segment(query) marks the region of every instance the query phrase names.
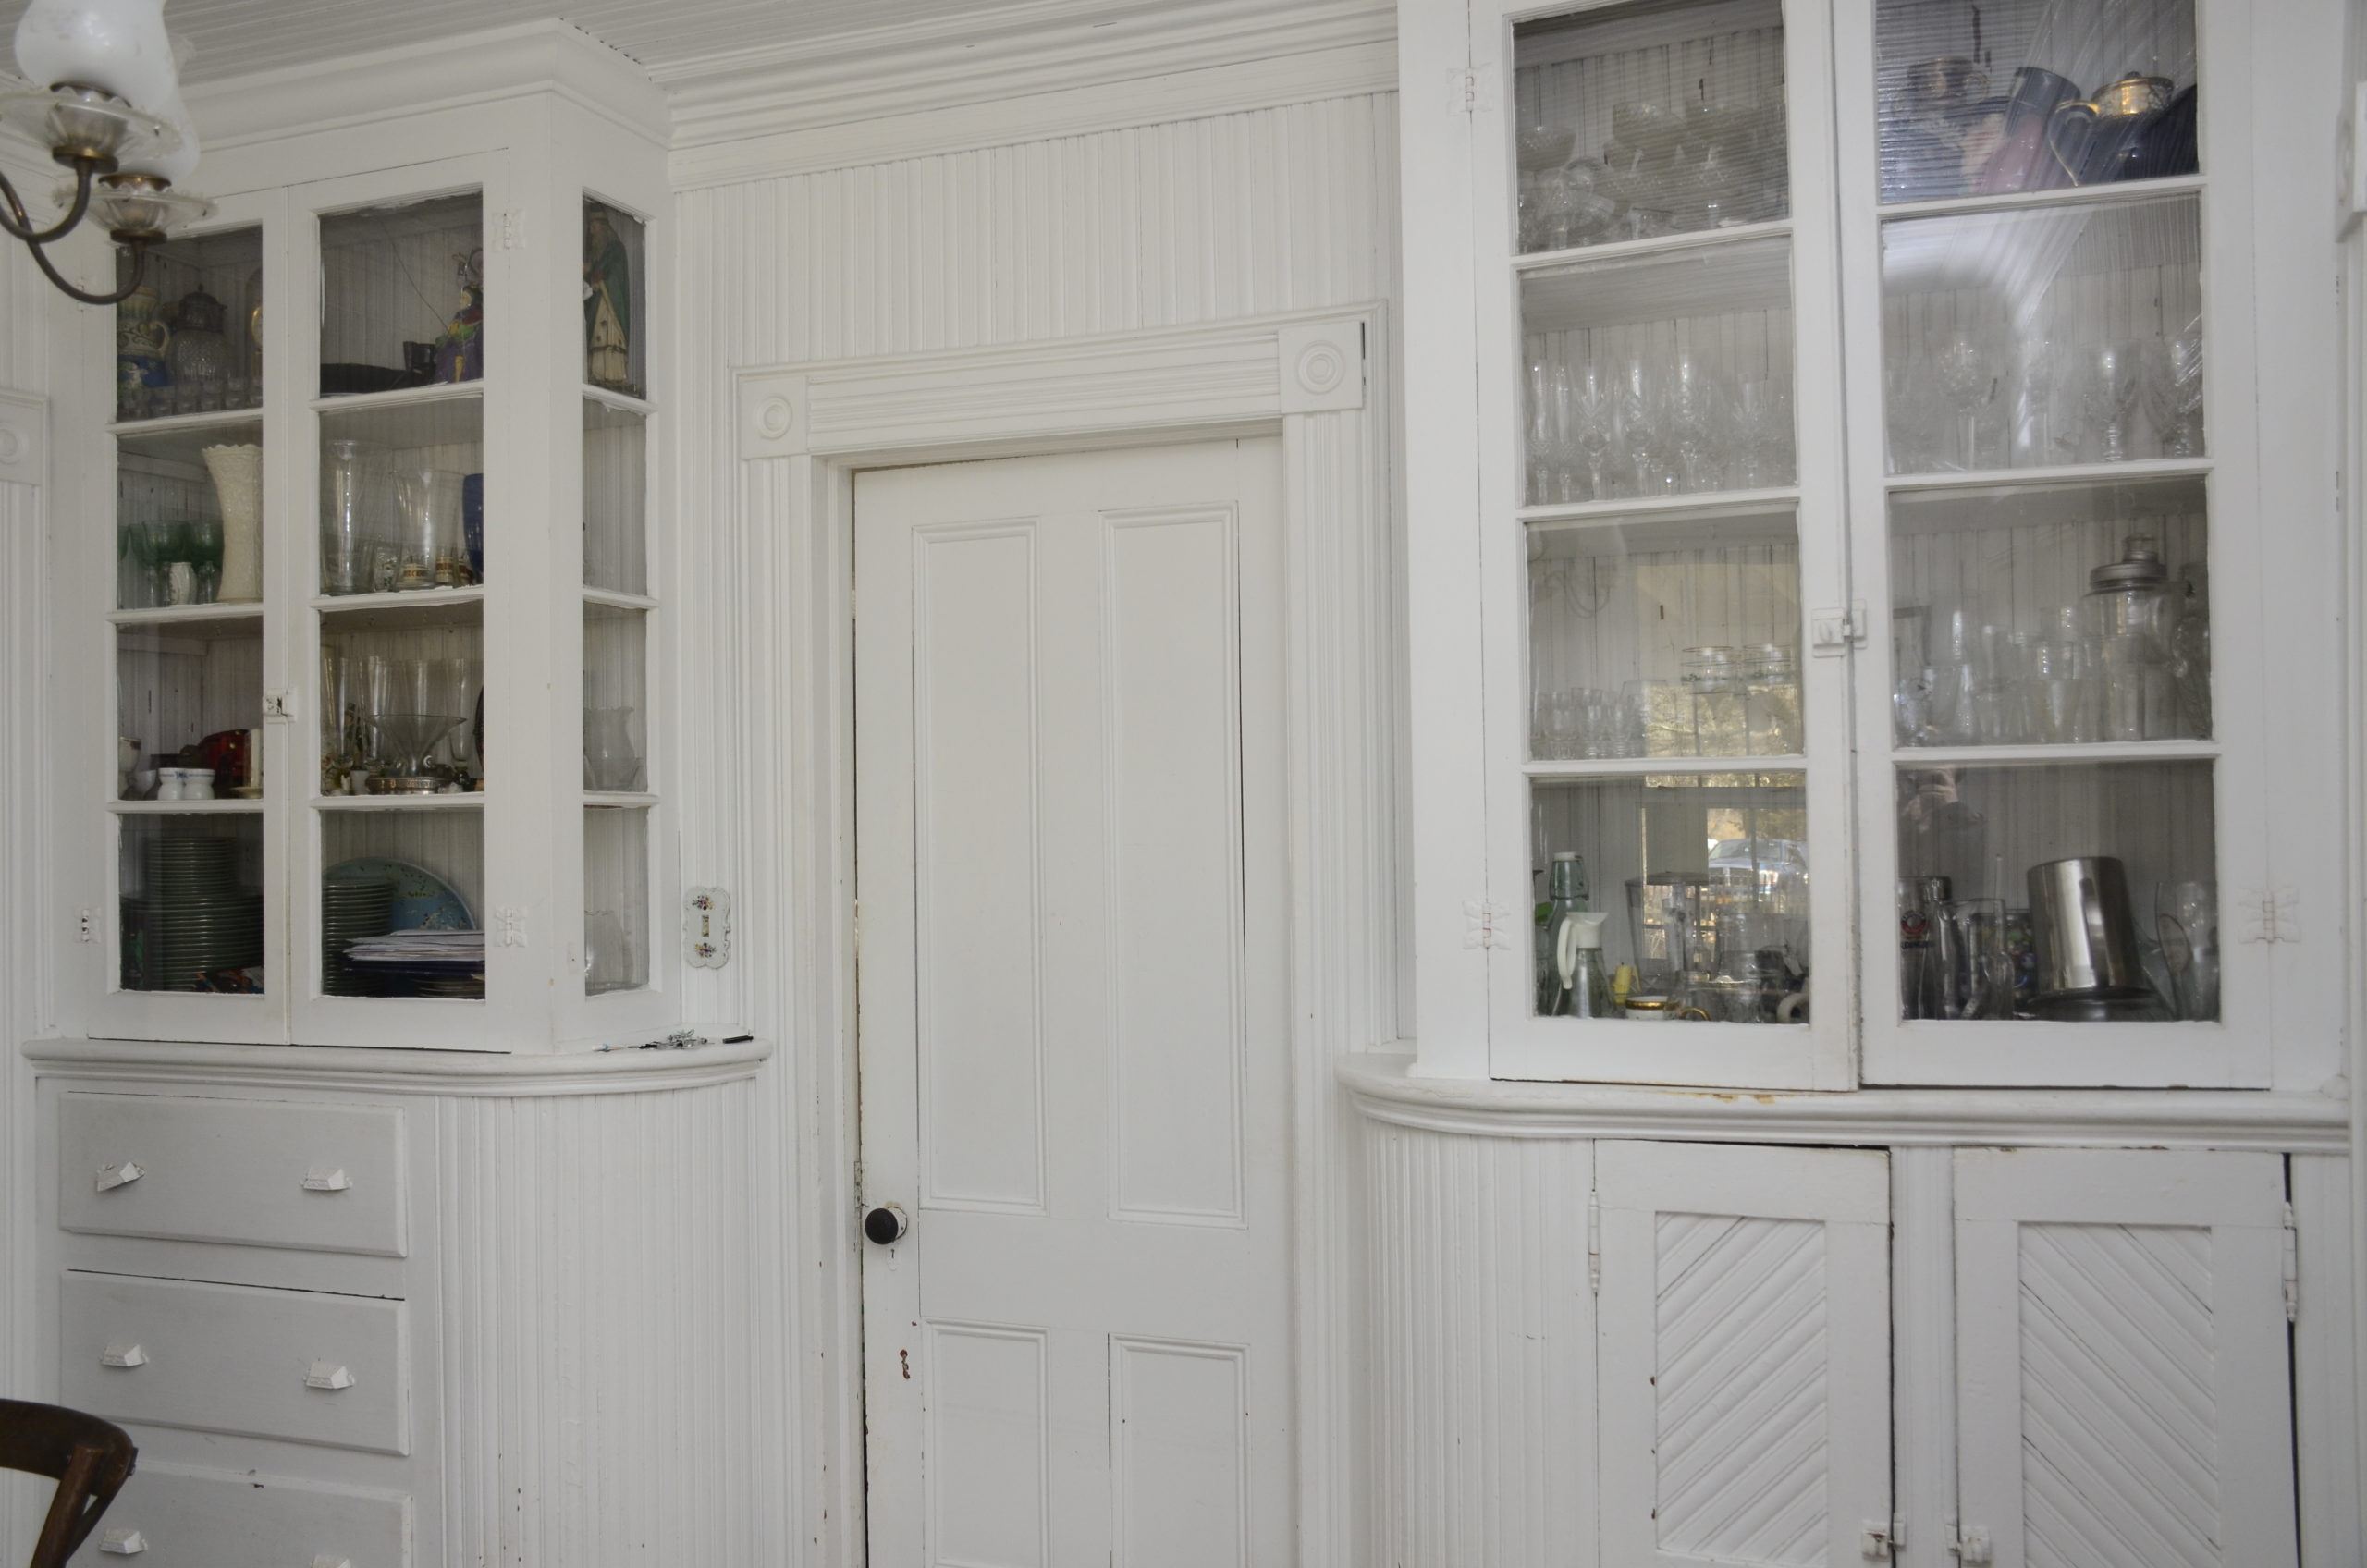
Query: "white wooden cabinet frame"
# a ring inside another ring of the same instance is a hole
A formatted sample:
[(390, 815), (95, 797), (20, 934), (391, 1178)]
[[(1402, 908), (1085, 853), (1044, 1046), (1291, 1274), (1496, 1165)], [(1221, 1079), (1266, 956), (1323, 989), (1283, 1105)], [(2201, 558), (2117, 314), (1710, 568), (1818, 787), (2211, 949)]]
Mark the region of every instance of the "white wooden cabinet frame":
[(1393, 419), (1380, 303), (1131, 334), (941, 353), (737, 370), (739, 600), (742, 686), (760, 705), (742, 715), (744, 799), (782, 804), (748, 813), (739, 926), (788, 962), (733, 965), (741, 1018), (783, 1042), (797, 1070), (772, 1077), (781, 1100), (758, 1191), (778, 1208), (760, 1233), (796, 1237), (771, 1263), (771, 1281), (797, 1330), (771, 1389), (816, 1561), (852, 1561), (862, 1540), (861, 1295), (853, 974), (852, 475), (862, 469), (1281, 432), (1284, 456), (1286, 735), (1296, 1379), (1297, 1534), (1307, 1568), (1355, 1563), (1356, 1347), (1349, 1335), (1357, 1228), (1348, 1217), (1346, 1121), (1331, 1082), (1333, 1058), (1395, 1039), (1399, 962), (1399, 548), (1389, 452)]

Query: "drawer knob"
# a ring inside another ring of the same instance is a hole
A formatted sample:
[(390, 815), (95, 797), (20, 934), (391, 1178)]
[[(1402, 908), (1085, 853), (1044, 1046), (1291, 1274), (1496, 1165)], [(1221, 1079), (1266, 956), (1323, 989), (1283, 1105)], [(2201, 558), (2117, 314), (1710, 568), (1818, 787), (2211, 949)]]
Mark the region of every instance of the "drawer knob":
[(302, 1180), (301, 1185), (304, 1190), (315, 1192), (340, 1192), (349, 1190), (352, 1183), (342, 1167), (315, 1166), (311, 1169)]
[(149, 1547), (142, 1534), (137, 1528), (110, 1528), (102, 1533), (99, 1549), (103, 1554), (131, 1555), (144, 1552)]
[(103, 1366), (119, 1368), (131, 1368), (148, 1364), (149, 1359), (140, 1342), (111, 1342), (104, 1349), (100, 1359)]
[(305, 1386), (312, 1389), (326, 1390), (341, 1390), (354, 1386), (355, 1378), (347, 1366), (315, 1359), (311, 1365), (304, 1378)]
[(103, 1193), (128, 1185), (141, 1179), (147, 1173), (135, 1162), (128, 1160), (121, 1163), (102, 1168), (94, 1182), (95, 1190)]

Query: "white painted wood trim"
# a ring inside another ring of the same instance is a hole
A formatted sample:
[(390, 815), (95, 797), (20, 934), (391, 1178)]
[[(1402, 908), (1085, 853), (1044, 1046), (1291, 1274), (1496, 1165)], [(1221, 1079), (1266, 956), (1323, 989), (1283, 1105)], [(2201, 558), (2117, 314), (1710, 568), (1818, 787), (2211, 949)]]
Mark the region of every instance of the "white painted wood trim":
[(858, 468), (1139, 444), (1280, 429), (1283, 439), (1294, 1223), (1299, 1560), (1309, 1568), (1350, 1568), (1365, 1560), (1353, 1492), (1358, 1438), (1359, 1337), (1346, 1322), (1361, 1246), (1353, 1220), (1353, 1121), (1331, 1080), (1335, 1059), (1396, 1038), (1399, 810), (1394, 760), (1398, 669), (1388, 402), (1366, 392), (1387, 385), (1380, 304), (1012, 347), (735, 371), (742, 626), (752, 631), (745, 678), (763, 704), (749, 713), (742, 786), (750, 858), (741, 926), (747, 959), (766, 941), (779, 962), (734, 964), (742, 1018), (789, 1042), (792, 1070), (774, 1075), (776, 1126), (760, 1139), (760, 1156), (795, 1166), (795, 1212), (774, 1217), (798, 1239), (768, 1279), (796, 1327), (780, 1395), (801, 1547), (816, 1563), (853, 1562), (862, 1552), (860, 1292), (852, 963), (852, 475)]
[(31, 394), (0, 389), (0, 483), (39, 487), (43, 482), (48, 439), (48, 399)]
[(1415, 1078), (1407, 1055), (1367, 1053), (1341, 1059), (1334, 1067), (1358, 1111), (1372, 1121), (1433, 1131), (1507, 1138), (1648, 1137), (1765, 1143), (1885, 1145), (2149, 1146), (2337, 1153), (2347, 1149), (2348, 1108), (2328, 1097), (2261, 1093), (2077, 1090), (1861, 1090), (1834, 1094), (1686, 1089)]
[(1947, 1546), (1956, 1521), (1955, 1256), (1953, 1219), (1953, 1150), (1940, 1145), (1895, 1148), (1891, 1154), (1893, 1421), (1894, 1478), (1893, 1513), (1907, 1524), (1904, 1546), (1894, 1554), (1893, 1568), (1958, 1568)]
[(775, 1048), (768, 1040), (677, 1050), (554, 1053), (423, 1052), (418, 1050), (192, 1044), (112, 1040), (49, 1039), (27, 1043), (22, 1051), (41, 1073), (224, 1085), (296, 1086), (460, 1097), (509, 1097), (652, 1092), (696, 1087), (754, 1077)]
[(2295, 1215), (2299, 1298), (2294, 1331), (2297, 1484), (2303, 1562), (2310, 1565), (2367, 1562), (2367, 1495), (2355, 1488), (2362, 1459), (2361, 1422), (2367, 1406), (2362, 1399), (2361, 1366), (2351, 1330), (2361, 1306), (2353, 1286), (2360, 1245), (2350, 1187), (2352, 1158), (2310, 1155), (2290, 1158), (2288, 1182)]

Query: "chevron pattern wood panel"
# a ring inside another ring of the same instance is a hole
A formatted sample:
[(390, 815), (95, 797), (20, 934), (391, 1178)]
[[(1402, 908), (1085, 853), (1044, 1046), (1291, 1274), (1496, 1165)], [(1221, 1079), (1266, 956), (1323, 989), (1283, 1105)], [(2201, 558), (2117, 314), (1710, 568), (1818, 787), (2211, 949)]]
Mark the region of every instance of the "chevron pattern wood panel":
[(1805, 1220), (1670, 1213), (1657, 1219), (1658, 1536), (1662, 1550), (1686, 1557), (1784, 1565), (1823, 1562), (1827, 1557), (1827, 1340), (1824, 1226)]
[(2020, 1269), (2025, 1552), (2030, 1568), (2200, 1568), (2220, 1562), (2218, 1417), (2214, 1391), (2213, 1237), (2201, 1227), (2036, 1224), (2020, 1228)]

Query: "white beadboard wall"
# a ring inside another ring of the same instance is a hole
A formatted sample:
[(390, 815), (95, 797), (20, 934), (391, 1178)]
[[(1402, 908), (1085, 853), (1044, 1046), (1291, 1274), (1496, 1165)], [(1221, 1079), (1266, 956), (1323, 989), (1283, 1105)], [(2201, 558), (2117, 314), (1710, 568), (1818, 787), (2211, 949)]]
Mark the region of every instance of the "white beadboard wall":
[[(735, 894), (734, 961), (725, 970), (685, 973), (685, 1016), (702, 1025), (735, 1024), (781, 1043), (757, 1145), (760, 1233), (784, 1238), (759, 1272), (764, 1336), (779, 1324), (786, 1354), (759, 1368), (758, 1539), (794, 1538), (803, 1560), (835, 1562), (860, 1548), (860, 1427), (851, 1383), (827, 1360), (852, 1304), (827, 1285), (840, 1216), (810, 1208), (817, 1162), (838, 1158), (823, 1128), (837, 1096), (826, 1031), (787, 985), (794, 922), (843, 913), (842, 888), (790, 885), (742, 826), (778, 809), (791, 737), (772, 731), (764, 672), (794, 643), (827, 647), (828, 630), (792, 623), (794, 605), (743, 625), (739, 578), (789, 541), (742, 534), (742, 520), (787, 515), (777, 465), (736, 461), (733, 368), (1021, 344), (1394, 299), (1398, 294), (1397, 121), (1395, 94), (1367, 92), (1127, 129), (1094, 131), (686, 190), (676, 204), (679, 354), (672, 408), (672, 551), (662, 593), (681, 609), (676, 705), (686, 761), (678, 800), (682, 884), (723, 886)], [(677, 890), (660, 890), (655, 929), (674, 930)], [(1411, 1016), (1405, 964), (1394, 975), (1397, 1016)], [(1370, 1040), (1394, 1038), (1394, 1018), (1371, 1020)]]
[[(689, 756), (681, 814), (683, 881), (745, 888), (748, 870), (734, 824), (765, 803), (738, 798), (739, 762), (771, 753), (744, 693), (730, 683), (745, 631), (730, 619), (739, 560), (730, 372), (733, 367), (918, 352), (1088, 336), (1394, 298), (1397, 290), (1396, 119), (1394, 94), (1365, 95), (693, 190), (678, 198), (681, 359), (673, 594), (680, 605), (713, 608), (682, 616), (681, 705)], [(772, 1030), (787, 1021), (757, 972), (787, 934), (748, 928), (735, 939), (755, 961), (687, 981), (689, 1015)]]

